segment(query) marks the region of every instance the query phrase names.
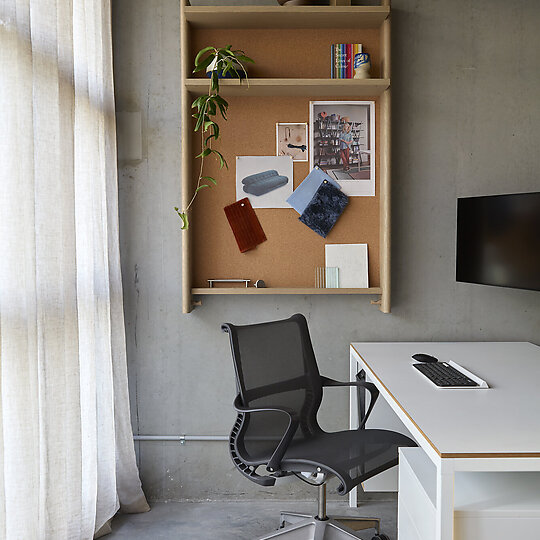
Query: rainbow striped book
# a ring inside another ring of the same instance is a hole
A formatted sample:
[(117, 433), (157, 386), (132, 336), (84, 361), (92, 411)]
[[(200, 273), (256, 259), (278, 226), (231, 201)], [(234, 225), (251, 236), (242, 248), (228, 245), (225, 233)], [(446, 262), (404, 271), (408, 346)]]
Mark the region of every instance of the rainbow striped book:
[(331, 78), (340, 79), (352, 79), (354, 76), (354, 59), (356, 54), (362, 53), (362, 44), (331, 44)]

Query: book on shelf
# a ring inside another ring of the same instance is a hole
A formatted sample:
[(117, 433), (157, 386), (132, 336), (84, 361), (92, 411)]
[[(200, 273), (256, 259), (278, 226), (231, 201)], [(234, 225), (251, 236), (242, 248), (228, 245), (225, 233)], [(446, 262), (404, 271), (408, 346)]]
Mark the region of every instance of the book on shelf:
[(362, 53), (362, 44), (331, 44), (331, 78), (336, 79), (350, 79), (354, 78), (354, 61), (355, 55)]

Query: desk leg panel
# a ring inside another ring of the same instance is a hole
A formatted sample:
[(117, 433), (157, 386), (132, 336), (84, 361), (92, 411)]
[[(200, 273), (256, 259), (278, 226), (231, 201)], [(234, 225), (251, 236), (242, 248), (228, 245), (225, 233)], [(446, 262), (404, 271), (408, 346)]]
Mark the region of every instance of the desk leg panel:
[(436, 504), (436, 540), (453, 540), (454, 526), (454, 465), (452, 460), (448, 459), (441, 459), (437, 465), (437, 481)]

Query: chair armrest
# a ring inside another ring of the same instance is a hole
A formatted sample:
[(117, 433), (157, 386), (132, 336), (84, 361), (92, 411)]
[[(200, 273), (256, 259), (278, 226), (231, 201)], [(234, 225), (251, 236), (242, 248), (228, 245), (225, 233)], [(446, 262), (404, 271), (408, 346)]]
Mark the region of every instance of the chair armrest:
[(289, 424), (281, 440), (272, 455), (266, 467), (266, 470), (273, 473), (279, 470), (281, 462), (285, 453), (299, 426), (300, 420), (296, 411), (288, 407), (275, 406), (263, 407), (246, 407), (242, 405), (242, 400), (239, 393), (235, 399), (233, 405), (236, 411), (243, 413), (272, 412), (280, 412), (289, 415)]
[(358, 428), (359, 429), (363, 429), (368, 418), (376, 402), (380, 392), (374, 384), (366, 381), (359, 381), (361, 380), (347, 382), (337, 381), (320, 375), (322, 386), (325, 387), (342, 387), (353, 386), (367, 389), (370, 393), (370, 403), (367, 411)]

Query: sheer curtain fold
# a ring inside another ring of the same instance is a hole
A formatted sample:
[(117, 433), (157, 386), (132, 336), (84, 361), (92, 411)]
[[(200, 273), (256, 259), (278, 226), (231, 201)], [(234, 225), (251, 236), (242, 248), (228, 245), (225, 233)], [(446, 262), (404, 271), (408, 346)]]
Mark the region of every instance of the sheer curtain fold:
[(118, 232), (118, 214), (110, 5), (108, 0), (0, 0), (0, 247), (0, 539), (91, 539), (122, 506), (128, 512), (148, 511), (137, 472), (130, 424)]

